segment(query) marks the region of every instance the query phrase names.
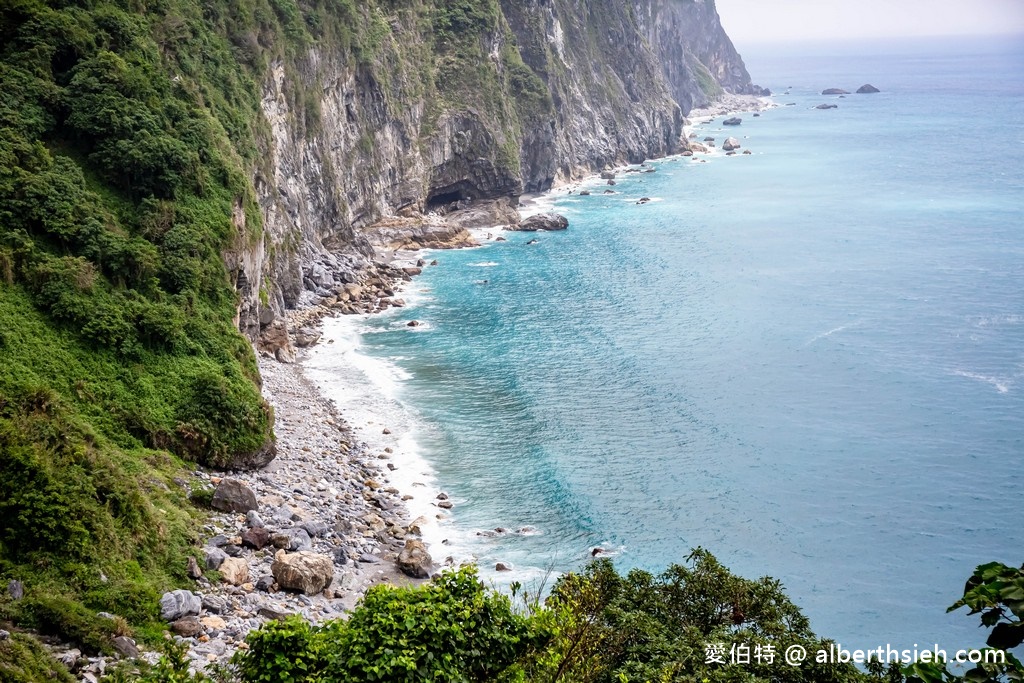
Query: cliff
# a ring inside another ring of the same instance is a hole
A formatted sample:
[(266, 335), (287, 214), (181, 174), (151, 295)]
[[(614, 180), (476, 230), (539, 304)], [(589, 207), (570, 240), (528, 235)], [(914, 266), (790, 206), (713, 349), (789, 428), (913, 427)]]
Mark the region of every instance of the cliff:
[[(508, 214), (519, 196), (612, 164), (668, 154), (679, 146), (683, 114), (723, 90), (752, 91), (741, 60), (720, 28), (712, 0), (367, 0), (31, 0), (0, 4), (0, 307), (0, 586), (14, 580), (22, 599), (0, 593), (0, 623), (45, 630), (93, 652), (112, 649), (110, 611), (154, 635), (162, 628), (154, 609), (160, 593), (186, 581), (186, 556), (195, 553), (204, 496), (188, 468), (257, 468), (274, 456), (273, 411), (262, 399), (253, 340), (287, 358), (290, 344), (282, 313), (300, 304), (337, 296), (341, 283), (387, 289), (387, 282), (360, 272), (373, 259), (371, 240), (458, 242), (460, 225)], [(456, 223), (424, 218), (467, 200), (476, 202)]]
[(718, 19), (713, 0), (639, 0), (629, 3), (606, 0), (491, 0), (487, 2), (421, 3), (368, 3), (353, 15), (361, 34), (374, 36), (371, 46), (321, 40), (296, 54), (274, 60), (262, 81), (261, 110), (270, 131), (254, 181), (263, 215), (264, 239), (229, 250), (226, 256), (240, 295), (240, 326), (251, 338), (285, 309), (295, 306), (304, 290), (326, 292), (344, 279), (345, 265), (326, 252), (343, 250), (370, 253), (362, 229), (385, 216), (422, 214), (457, 200), (518, 197), (614, 164), (667, 155), (678, 149), (684, 115), (695, 106), (714, 100), (722, 92), (759, 93)]

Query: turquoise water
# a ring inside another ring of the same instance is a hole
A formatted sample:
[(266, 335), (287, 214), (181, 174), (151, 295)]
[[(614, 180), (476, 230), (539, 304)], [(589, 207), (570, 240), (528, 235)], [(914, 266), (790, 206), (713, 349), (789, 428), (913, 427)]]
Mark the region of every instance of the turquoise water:
[[(726, 132), (716, 123), (696, 128), (700, 137), (735, 134), (754, 154), (696, 162), (680, 158), (656, 162), (658, 173), (621, 176), (614, 195), (559, 196), (554, 206), (572, 220), (566, 233), (506, 235), (509, 241), (467, 251), (435, 253), (440, 262), (414, 283), (418, 305), (365, 322), (361, 351), (400, 367), (399, 399), (421, 421), (420, 448), (457, 506), (445, 534), (487, 566), (497, 560), (514, 563), (520, 576), (581, 566), (595, 545), (615, 550), (618, 566), (659, 570), (701, 544), (742, 575), (779, 577), (818, 631), (852, 647), (978, 644), (984, 637), (972, 616), (944, 614), (975, 565), (992, 560), (1020, 564), (1024, 550), (1024, 226), (1024, 40), (892, 46), (782, 54), (760, 48), (745, 55), (756, 80), (778, 92), (779, 107)], [(475, 536), (476, 530), (529, 525), (542, 533), (493, 539)], [(853, 90), (867, 81), (884, 92), (838, 99), (815, 94), (830, 86)], [(428, 324), (415, 331), (401, 324), (412, 317)], [(838, 110), (814, 110), (820, 102), (836, 102)]]

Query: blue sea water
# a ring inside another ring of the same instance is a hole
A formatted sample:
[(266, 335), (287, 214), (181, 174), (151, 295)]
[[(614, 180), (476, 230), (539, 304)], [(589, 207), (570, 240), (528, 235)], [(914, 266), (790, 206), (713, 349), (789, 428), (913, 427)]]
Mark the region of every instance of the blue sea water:
[[(695, 128), (700, 137), (735, 135), (753, 155), (710, 155), (706, 164), (679, 157), (655, 162), (657, 173), (621, 175), (613, 196), (555, 193), (555, 207), (572, 221), (566, 233), (510, 234), (477, 250), (432, 253), (440, 262), (412, 284), (413, 307), (362, 321), (359, 352), (397, 367), (396, 397), (416, 420), (419, 449), (457, 506), (441, 531), (455, 551), (470, 553), (485, 567), (510, 561), (520, 577), (580, 567), (595, 545), (616, 550), (616, 565), (658, 571), (702, 545), (738, 574), (779, 578), (819, 632), (852, 647), (972, 646), (985, 639), (974, 616), (945, 613), (975, 566), (993, 559), (1019, 565), (1024, 554), (1024, 41), (988, 39), (814, 48), (757, 48), (744, 54), (756, 81), (775, 90), (778, 107), (729, 130), (717, 122)], [(867, 81), (883, 90), (877, 95), (820, 96), (825, 87), (856, 88)], [(477, 537), (477, 530), (531, 525), (539, 534)], [(822, 102), (838, 103), (838, 110), (813, 109)]]

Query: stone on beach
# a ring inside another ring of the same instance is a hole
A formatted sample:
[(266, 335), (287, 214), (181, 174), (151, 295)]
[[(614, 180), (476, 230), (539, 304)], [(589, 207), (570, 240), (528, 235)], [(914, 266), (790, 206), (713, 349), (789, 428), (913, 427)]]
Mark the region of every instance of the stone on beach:
[(276, 582), (282, 589), (300, 592), (309, 595), (314, 595), (323, 591), (333, 581), (333, 562), (329, 557), (311, 552), (305, 551), (290, 554), (280, 549), (275, 556), (271, 569)]
[(227, 558), (221, 565), (219, 570), (224, 581), (232, 585), (239, 586), (247, 582), (249, 577), (247, 562), (241, 558)]
[(223, 479), (217, 487), (211, 501), (211, 507), (217, 510), (228, 512), (239, 512), (244, 513), (258, 508), (258, 503), (255, 494), (247, 485), (236, 479)]
[(405, 574), (414, 578), (429, 578), (433, 561), (422, 541), (413, 539), (405, 541), (405, 546), (397, 558), (396, 565)]
[(190, 615), (198, 615), (202, 608), (201, 599), (190, 591), (179, 589), (164, 594), (160, 600), (161, 616), (165, 621), (174, 621)]

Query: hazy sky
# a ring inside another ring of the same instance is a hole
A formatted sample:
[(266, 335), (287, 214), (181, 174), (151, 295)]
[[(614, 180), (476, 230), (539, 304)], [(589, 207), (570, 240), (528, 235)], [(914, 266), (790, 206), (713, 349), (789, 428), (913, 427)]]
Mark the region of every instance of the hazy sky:
[(716, 4), (725, 29), (736, 44), (802, 40), (829, 40), (843, 38), (980, 34), (1024, 34), (1024, 0), (717, 0)]

